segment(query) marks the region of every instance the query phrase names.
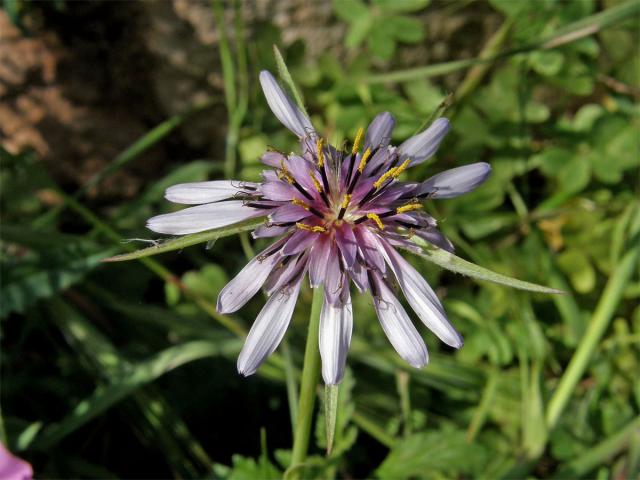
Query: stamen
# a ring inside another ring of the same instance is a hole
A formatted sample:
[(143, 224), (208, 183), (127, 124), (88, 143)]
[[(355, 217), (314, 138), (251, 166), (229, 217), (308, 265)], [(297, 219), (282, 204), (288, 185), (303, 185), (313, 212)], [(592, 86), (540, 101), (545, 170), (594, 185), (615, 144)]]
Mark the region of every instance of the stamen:
[(301, 186), (289, 172), (284, 163), (284, 159), (281, 162), (281, 171), (277, 171), (277, 175), (280, 180), (285, 179), (288, 183), (292, 185), (304, 196), (310, 200), (314, 198)]
[(358, 129), (354, 142), (352, 149), (352, 155), (355, 155), (358, 151), (360, 147), (360, 143), (361, 143), (364, 132), (364, 130), (362, 127)]
[(373, 213), (368, 213), (366, 216), (367, 218), (372, 220), (375, 222), (379, 229), (384, 230), (385, 227), (380, 218), (377, 214)]
[(369, 147), (364, 153), (361, 158), (360, 165), (359, 163), (358, 170), (361, 174), (362, 173), (371, 154), (371, 150)]
[(304, 202), (298, 199), (292, 199), (291, 202), (294, 205), (299, 206), (308, 211), (309, 211), (311, 207)]
[(322, 168), (324, 164), (324, 155), (323, 148), (324, 140), (321, 138), (319, 138), (316, 143), (317, 157), (317, 163), (318, 167)]
[(348, 194), (343, 198), (343, 201), (338, 215), (337, 220), (342, 220), (346, 212), (346, 210), (350, 202), (352, 195)]
[(382, 175), (373, 185), (376, 189), (379, 189), (386, 180), (390, 178), (395, 178), (396, 176), (396, 172), (398, 167), (396, 167), (389, 170)]
[(419, 210), (423, 208), (421, 203), (411, 203), (397, 208), (396, 211), (398, 214), (410, 211)]
[(298, 222), (297, 221), (296, 226), (296, 227), (302, 230), (304, 230), (316, 233), (325, 233), (329, 230), (321, 226), (313, 226)]
[(313, 170), (310, 169), (309, 172), (310, 177), (318, 193), (322, 193), (323, 191), (322, 187), (320, 183), (316, 178)]

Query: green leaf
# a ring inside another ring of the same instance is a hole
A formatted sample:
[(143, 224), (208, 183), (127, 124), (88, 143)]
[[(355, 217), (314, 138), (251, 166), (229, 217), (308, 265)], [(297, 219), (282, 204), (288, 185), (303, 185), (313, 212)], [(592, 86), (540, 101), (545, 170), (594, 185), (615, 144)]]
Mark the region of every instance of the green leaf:
[(418, 19), (405, 16), (390, 16), (389, 18), (385, 18), (384, 20), (392, 31), (395, 38), (401, 42), (412, 43), (416, 43), (420, 41), (424, 38), (424, 30), (423, 23)]
[(369, 12), (368, 6), (360, 0), (334, 0), (332, 3), (334, 12), (338, 18), (347, 22), (353, 22), (363, 17), (368, 16)]
[[(0, 291), (0, 317), (4, 317), (13, 312), (23, 312), (38, 300), (51, 297), (79, 281), (89, 272), (99, 266), (102, 260), (115, 252), (115, 248), (103, 249), (89, 242), (70, 235), (59, 236), (55, 234), (45, 235), (35, 232), (25, 236), (23, 229), (16, 227), (2, 228), (2, 238), (21, 245), (34, 248), (34, 252), (29, 253), (23, 258), (17, 261), (2, 262), (3, 276), (3, 285)], [(36, 236), (51, 240), (49, 245), (41, 245)], [(67, 239), (66, 243), (59, 243), (63, 239)]]
[(147, 257), (171, 251), (178, 250), (194, 245), (207, 242), (228, 236), (234, 235), (243, 232), (250, 231), (254, 229), (265, 221), (262, 219), (252, 219), (247, 221), (227, 227), (201, 232), (172, 239), (147, 248), (124, 254), (123, 254), (101, 260), (104, 262), (114, 262), (125, 261)]
[(483, 280), (519, 289), (528, 291), (551, 294), (565, 294), (563, 291), (524, 281), (512, 278), (502, 274), (497, 273), (469, 262), (453, 254), (434, 246), (419, 238), (413, 237), (415, 243), (424, 248), (419, 252), (409, 251), (416, 254), (437, 265), (448, 270), (480, 280)]
[(390, 12), (413, 12), (424, 9), (430, 4), (431, 0), (373, 0), (374, 4), (381, 9)]
[(412, 435), (398, 442), (375, 473), (378, 478), (389, 479), (394, 479), (431, 476), (437, 478), (436, 471), (449, 473), (444, 477), (449, 477), (454, 473), (480, 474), (484, 465), (488, 459), (488, 452), (477, 442), (467, 444), (465, 432), (459, 431), (430, 431)]

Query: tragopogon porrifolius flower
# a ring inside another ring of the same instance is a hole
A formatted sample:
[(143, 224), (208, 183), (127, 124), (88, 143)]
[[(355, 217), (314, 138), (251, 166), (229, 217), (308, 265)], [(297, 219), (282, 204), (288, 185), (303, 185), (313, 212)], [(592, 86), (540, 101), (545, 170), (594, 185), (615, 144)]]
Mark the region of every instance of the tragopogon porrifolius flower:
[(252, 326), (238, 360), (238, 372), (250, 376), (281, 342), (291, 319), (303, 279), (307, 274), (312, 287), (324, 286), (325, 297), (320, 320), (319, 342), (324, 383), (335, 384), (341, 381), (352, 333), (353, 315), (350, 294), (351, 281), (360, 292), (369, 292), (383, 330), (400, 356), (414, 367), (423, 367), (428, 361), (428, 352), (424, 342), (391, 288), (391, 280), (395, 278), (407, 301), (421, 321), (443, 342), (455, 348), (461, 347), (464, 341), (447, 319), (441, 302), (422, 276), (396, 251), (396, 247), (416, 248), (409, 238), (416, 235), (450, 252), (453, 245), (436, 229), (436, 220), (423, 210), (422, 202), (428, 199), (451, 198), (473, 190), (487, 178), (492, 168), (486, 163), (476, 163), (445, 171), (420, 183), (398, 181), (403, 172), (433, 156), (449, 128), (448, 119), (438, 118), (427, 129), (396, 147), (389, 144), (395, 120), (389, 112), (378, 114), (365, 132), (359, 131), (352, 147), (347, 152), (329, 145), (315, 131), (308, 117), (293, 103), (269, 72), (262, 71), (260, 80), (267, 101), (276, 117), (301, 140), (300, 155), (269, 151), (262, 156), (262, 162), (273, 168), (263, 172), (263, 182), (213, 181), (175, 185), (166, 190), (166, 198), (174, 203), (198, 205), (177, 212), (153, 217), (147, 223), (148, 228), (159, 233), (183, 235), (226, 226), (255, 217), (267, 217), (266, 222), (252, 233), (254, 237), (280, 237), (274, 243), (259, 254), (220, 292), (217, 305), (220, 313), (236, 312), (264, 286), (268, 300)]

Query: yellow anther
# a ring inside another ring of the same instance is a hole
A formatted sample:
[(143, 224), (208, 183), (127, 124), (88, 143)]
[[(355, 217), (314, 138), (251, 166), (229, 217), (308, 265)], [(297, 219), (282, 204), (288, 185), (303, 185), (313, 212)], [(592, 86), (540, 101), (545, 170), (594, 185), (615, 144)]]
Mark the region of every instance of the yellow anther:
[(399, 166), (392, 168), (388, 171), (383, 174), (373, 185), (376, 189), (380, 188), (384, 182), (390, 178), (394, 178), (394, 179), (398, 178), (401, 173), (409, 166), (410, 160), (408, 159)]
[(348, 206), (350, 202), (352, 195), (346, 194), (348, 195), (345, 195), (342, 203), (341, 208), (346, 209)]
[(324, 140), (321, 138), (319, 138), (316, 143), (317, 153), (317, 161), (318, 167), (323, 167), (324, 163), (324, 151), (323, 153)]
[(406, 159), (400, 166), (396, 167), (395, 168), (394, 178), (396, 178), (408, 167), (410, 163), (410, 159)]
[(360, 163), (358, 167), (358, 172), (362, 173), (371, 154), (371, 149), (368, 148), (363, 154), (361, 158)]
[(327, 229), (321, 226), (313, 226), (298, 222), (297, 221), (296, 226), (296, 227), (302, 230), (304, 230), (317, 233), (326, 233)]
[(294, 199), (290, 202), (294, 205), (299, 206), (305, 209), (305, 210), (309, 210), (311, 208), (303, 201), (298, 199)]
[(369, 213), (368, 212), (367, 217), (375, 222), (379, 229), (384, 230), (385, 227), (380, 218), (377, 214), (373, 213)]
[(398, 167), (394, 167), (388, 171), (383, 174), (373, 185), (376, 189), (380, 188), (385, 181), (391, 177), (396, 178), (396, 172), (398, 169)]
[(396, 211), (398, 214), (410, 211), (418, 210), (422, 209), (422, 204), (418, 203), (411, 203), (413, 204), (408, 204), (397, 208)]
[(281, 171), (277, 172), (277, 174), (279, 179), (283, 179), (284, 178), (288, 183), (292, 184), (295, 182), (293, 178), (286, 167), (284, 163), (284, 159), (280, 162)]
[(352, 149), (352, 155), (355, 155), (358, 151), (360, 147), (360, 143), (361, 143), (364, 132), (364, 128), (359, 128), (356, 135)]
[(314, 172), (313, 170), (309, 170), (309, 174), (312, 181), (313, 182), (316, 189), (320, 194), (322, 191), (323, 190), (321, 185), (315, 176)]

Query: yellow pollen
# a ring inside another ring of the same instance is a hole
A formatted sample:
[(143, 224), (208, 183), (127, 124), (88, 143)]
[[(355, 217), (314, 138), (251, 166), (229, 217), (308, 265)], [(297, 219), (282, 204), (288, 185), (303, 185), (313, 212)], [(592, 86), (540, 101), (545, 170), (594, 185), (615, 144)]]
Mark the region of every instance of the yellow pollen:
[(396, 178), (396, 173), (399, 167), (394, 167), (388, 171), (383, 174), (373, 185), (376, 189), (380, 188), (385, 181), (391, 177)]
[(358, 167), (358, 172), (362, 173), (371, 154), (371, 149), (368, 148), (363, 154), (360, 163)]
[(323, 190), (321, 185), (319, 182), (316, 178), (314, 173), (313, 170), (309, 170), (309, 174), (312, 181), (313, 182), (316, 189), (320, 194)]
[(385, 227), (380, 218), (377, 214), (373, 213), (369, 213), (368, 212), (367, 217), (375, 222), (379, 229), (384, 230)]
[(294, 199), (290, 202), (294, 205), (299, 206), (306, 210), (308, 210), (311, 208), (306, 203), (301, 200), (297, 199)]
[(410, 160), (411, 159), (406, 159), (401, 165), (395, 168), (396, 170), (394, 174), (394, 178), (396, 178), (409, 166)]
[(277, 173), (279, 179), (283, 179), (284, 178), (289, 184), (293, 184), (294, 180), (290, 173), (288, 171), (284, 163), (284, 160), (281, 160), (280, 167), (281, 165), (281, 171)]
[(316, 145), (317, 151), (317, 161), (318, 167), (323, 167), (324, 163), (324, 157), (323, 148), (324, 140), (320, 137), (317, 141)]
[(352, 149), (352, 155), (355, 155), (358, 151), (360, 147), (360, 144), (364, 133), (364, 129), (362, 127), (358, 129), (354, 142)]
[(398, 214), (410, 211), (418, 210), (422, 209), (422, 205), (419, 203), (411, 203), (413, 204), (408, 204), (397, 208), (396, 211)]
[(298, 222), (297, 221), (296, 226), (296, 227), (300, 229), (317, 233), (326, 233), (327, 229), (321, 226), (313, 226)]
[(348, 206), (350, 202), (352, 195), (347, 194), (344, 198), (342, 203), (341, 208), (346, 209)]

